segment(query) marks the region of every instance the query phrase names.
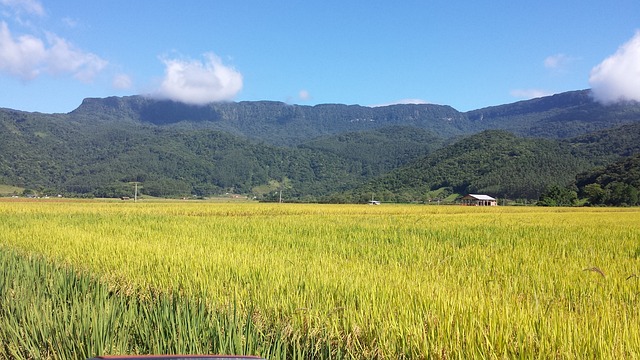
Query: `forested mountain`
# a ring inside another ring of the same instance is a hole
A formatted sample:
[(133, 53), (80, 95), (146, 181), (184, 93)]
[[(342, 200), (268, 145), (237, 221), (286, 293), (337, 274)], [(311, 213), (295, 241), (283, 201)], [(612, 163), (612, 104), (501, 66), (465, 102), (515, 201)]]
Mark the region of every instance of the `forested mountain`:
[[(0, 184), (86, 196), (118, 196), (131, 194), (133, 182), (139, 182), (144, 194), (159, 196), (206, 196), (228, 192), (250, 194), (260, 199), (274, 198), (276, 191), (284, 191), (289, 199), (308, 201), (360, 201), (374, 191), (391, 200), (409, 201), (447, 193), (486, 192), (496, 196), (536, 198), (545, 186), (569, 182), (579, 173), (596, 166), (605, 166), (623, 157), (638, 153), (640, 145), (640, 105), (634, 103), (605, 107), (592, 101), (587, 90), (462, 113), (445, 105), (398, 105), (375, 108), (334, 104), (311, 106), (289, 105), (277, 102), (218, 103), (199, 107), (135, 96), (85, 100), (79, 108), (68, 114), (42, 114), (0, 108)], [(545, 135), (547, 140), (526, 138), (530, 134)], [(485, 129), (508, 129), (512, 133)]]
[(327, 104), (312, 106), (290, 105), (279, 102), (267, 101), (228, 103), (215, 103), (204, 106), (195, 106), (169, 101), (161, 101), (138, 96), (85, 99), (80, 106), (68, 115), (71, 120), (81, 122), (130, 122), (163, 126), (196, 129), (210, 129), (228, 132), (276, 145), (297, 145), (318, 137), (349, 132), (370, 130), (394, 126), (407, 126), (431, 131), (437, 136), (445, 138), (468, 135), (490, 129), (502, 129), (527, 137), (567, 138), (627, 123), (640, 121), (640, 103), (627, 103), (605, 106), (593, 101), (589, 90), (582, 90), (466, 112), (460, 112), (449, 106), (429, 104), (412, 104), (371, 107), (355, 105)]
[(321, 137), (305, 143), (298, 147), (336, 155), (347, 160), (361, 164), (363, 169), (363, 175), (367, 177), (378, 176), (418, 158), (426, 155), (432, 151), (443, 146), (443, 139), (426, 130), (405, 126), (392, 126), (373, 130), (348, 133), (337, 135)]
[(71, 119), (84, 122), (107, 121), (123, 121), (168, 127), (194, 129), (210, 129), (223, 131), (271, 144), (294, 146), (321, 136), (340, 134), (348, 132), (371, 130), (392, 126), (408, 126), (432, 131), (440, 136), (447, 137), (471, 133), (468, 122), (463, 114), (448, 106), (427, 104), (421, 105), (396, 105), (376, 108), (353, 105), (327, 104), (312, 106), (289, 105), (281, 102), (265, 101), (230, 103), (215, 103), (204, 106), (195, 106), (169, 101), (160, 101), (137, 96), (100, 99), (85, 99), (80, 107), (68, 114)]
[(335, 138), (326, 137), (295, 148), (260, 144), (238, 136), (216, 130), (175, 128), (141, 124), (129, 120), (81, 122), (71, 121), (63, 115), (48, 115), (5, 110), (0, 112), (0, 183), (67, 194), (89, 194), (93, 196), (115, 196), (130, 195), (132, 188), (130, 182), (142, 182), (144, 193), (156, 196), (204, 196), (229, 192), (253, 194), (263, 199), (284, 188), (288, 197), (311, 200), (335, 191), (343, 191), (392, 168), (415, 159), (441, 144), (442, 140), (423, 130), (397, 127), (381, 129), (371, 132), (346, 133)]
[(605, 106), (593, 100), (590, 90), (568, 92), (504, 105), (489, 107), (468, 112), (465, 114), (476, 130), (495, 129), (503, 129), (522, 136), (531, 137), (560, 138), (568, 138), (627, 123), (640, 121), (640, 103), (634, 102), (621, 103)]
[(640, 152), (640, 122), (628, 124), (575, 137), (569, 140), (573, 148), (573, 152), (576, 156), (589, 158), (594, 165), (601, 166), (605, 165), (617, 160), (621, 157), (627, 157)]
[(461, 140), (454, 144), (440, 149), (410, 164), (393, 171), (357, 188), (345, 195), (346, 199), (357, 199), (361, 201), (375, 193), (380, 200), (401, 201), (426, 201), (435, 193), (440, 197), (452, 193), (487, 193), (499, 197), (533, 199), (537, 199), (546, 188), (553, 186), (565, 187), (575, 180), (576, 175), (602, 164), (607, 164), (633, 154), (640, 154), (640, 122), (565, 140), (523, 138), (504, 131), (488, 130)]
[(130, 195), (132, 187), (127, 182), (139, 181), (143, 183), (145, 193), (157, 196), (211, 195), (226, 192), (251, 193), (253, 188), (262, 185), (272, 185), (277, 189), (286, 178), (292, 195), (316, 195), (352, 186), (363, 179), (362, 171), (352, 171), (357, 164), (347, 163), (341, 158), (331, 154), (303, 149), (281, 148), (268, 145), (255, 144), (245, 139), (219, 131), (171, 129), (121, 123), (116, 126), (102, 126), (75, 127), (70, 124), (57, 125), (49, 121), (43, 121), (37, 114), (15, 113), (19, 118), (6, 117), (6, 111), (0, 119), (0, 182), (31, 188), (50, 188), (54, 192), (89, 194), (97, 196), (113, 196)]
[(373, 193), (382, 200), (407, 201), (421, 201), (428, 200), (429, 192), (440, 189), (444, 190), (444, 194), (455, 193), (486, 193), (500, 197), (536, 199), (545, 187), (554, 184), (565, 184), (573, 180), (575, 174), (590, 167), (588, 160), (573, 156), (570, 144), (554, 140), (521, 138), (504, 131), (488, 130), (461, 140), (450, 146), (440, 149), (425, 157), (379, 178), (353, 192), (358, 199)]

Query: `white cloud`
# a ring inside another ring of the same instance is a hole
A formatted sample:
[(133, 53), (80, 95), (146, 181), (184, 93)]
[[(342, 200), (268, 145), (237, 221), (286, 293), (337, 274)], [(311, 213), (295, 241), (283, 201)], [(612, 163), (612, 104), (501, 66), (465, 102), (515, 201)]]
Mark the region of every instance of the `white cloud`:
[(35, 0), (0, 0), (0, 4), (4, 5), (9, 7), (17, 13), (25, 12), (31, 15), (44, 16), (45, 12), (43, 7), (39, 1)]
[(425, 101), (425, 100), (413, 98), (405, 98), (407, 99), (403, 99), (391, 102), (379, 104), (371, 105), (368, 106), (371, 107), (381, 107), (393, 105), (410, 104), (430, 104), (430, 102)]
[(46, 57), (47, 52), (43, 42), (38, 38), (28, 35), (23, 35), (14, 40), (5, 22), (0, 22), (0, 71), (5, 72), (18, 77), (24, 80), (29, 80), (38, 76), (41, 70), (41, 64)]
[(561, 69), (573, 62), (574, 58), (561, 53), (546, 57), (544, 63), (545, 68), (552, 69)]
[(306, 90), (302, 89), (304, 90), (300, 90), (298, 95), (299, 99), (303, 101), (307, 101), (310, 99), (311, 99), (310, 93)]
[(551, 93), (547, 91), (538, 89), (516, 89), (511, 91), (510, 90), (510, 95), (516, 98), (525, 99), (529, 99), (542, 97), (551, 95)]
[(128, 89), (132, 87), (132, 81), (130, 77), (128, 75), (124, 74), (119, 74), (114, 77), (112, 84), (113, 87), (117, 89)]
[(68, 17), (64, 17), (61, 22), (69, 28), (76, 28), (78, 25), (78, 21), (74, 19)]
[(594, 96), (596, 100), (602, 103), (607, 104), (631, 100), (640, 101), (640, 29), (630, 40), (619, 48), (616, 53), (607, 58), (602, 62), (591, 70), (589, 81)]
[(153, 95), (159, 98), (168, 99), (194, 105), (203, 105), (214, 102), (231, 100), (241, 91), (243, 84), (242, 74), (231, 67), (224, 65), (219, 57), (212, 53), (206, 53), (203, 62), (196, 60), (164, 59), (165, 69), (165, 76), (158, 90)]
[(0, 71), (20, 78), (25, 81), (33, 79), (43, 73), (48, 73), (54, 75), (60, 75), (69, 74), (78, 79), (85, 82), (91, 81), (108, 63), (94, 54), (82, 51), (76, 48), (64, 39), (52, 34), (47, 34), (47, 44), (41, 39), (31, 35), (24, 35), (14, 38), (5, 22), (0, 22)]
[(75, 78), (84, 82), (90, 82), (102, 70), (106, 67), (107, 62), (94, 54), (81, 51), (70, 44), (66, 40), (51, 34), (48, 36), (50, 45), (46, 60), (46, 64), (48, 71), (56, 75), (67, 73), (72, 74)]

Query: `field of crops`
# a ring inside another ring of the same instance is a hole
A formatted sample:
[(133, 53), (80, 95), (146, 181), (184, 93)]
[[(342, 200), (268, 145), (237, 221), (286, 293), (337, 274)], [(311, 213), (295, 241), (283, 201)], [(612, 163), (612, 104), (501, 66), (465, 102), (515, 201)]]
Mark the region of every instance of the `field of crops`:
[(428, 206), (410, 205), (311, 205), (232, 203), (35, 202), (0, 202), (0, 358), (79, 359), (100, 354), (178, 352), (185, 353), (246, 353), (272, 358), (640, 358), (640, 209)]

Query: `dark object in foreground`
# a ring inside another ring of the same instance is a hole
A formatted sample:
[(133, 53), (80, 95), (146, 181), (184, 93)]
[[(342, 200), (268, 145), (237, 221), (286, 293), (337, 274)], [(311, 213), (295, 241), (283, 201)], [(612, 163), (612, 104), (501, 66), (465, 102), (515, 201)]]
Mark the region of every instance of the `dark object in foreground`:
[(256, 356), (222, 355), (112, 355), (110, 356), (98, 356), (86, 360), (97, 360), (101, 359), (108, 360), (133, 360), (137, 359), (156, 360), (182, 360), (205, 359), (232, 360), (266, 360)]

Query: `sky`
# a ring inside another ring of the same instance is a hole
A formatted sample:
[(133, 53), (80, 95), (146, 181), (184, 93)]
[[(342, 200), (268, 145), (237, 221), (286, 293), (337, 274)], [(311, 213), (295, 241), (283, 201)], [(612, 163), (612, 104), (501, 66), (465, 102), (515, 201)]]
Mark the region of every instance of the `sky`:
[(605, 104), (640, 99), (640, 0), (441, 1), (313, 0), (302, 1), (132, 0), (0, 0), (0, 107), (48, 113), (67, 113), (78, 107), (84, 98), (137, 95), (201, 105), (213, 102), (268, 100), (305, 105), (335, 103), (377, 106), (399, 103), (430, 103), (446, 105), (465, 111), (568, 91), (592, 88), (595, 98)]

